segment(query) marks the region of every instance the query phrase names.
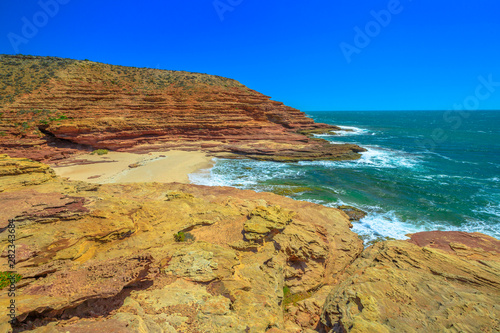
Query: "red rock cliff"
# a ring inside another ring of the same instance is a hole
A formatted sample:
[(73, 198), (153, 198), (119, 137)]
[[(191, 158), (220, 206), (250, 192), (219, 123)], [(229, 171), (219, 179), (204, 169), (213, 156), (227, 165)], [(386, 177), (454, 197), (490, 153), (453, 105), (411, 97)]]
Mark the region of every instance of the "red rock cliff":
[(78, 151), (99, 148), (124, 151), (148, 151), (164, 149), (202, 150), (223, 156), (289, 161), (319, 159), (355, 159), (363, 149), (355, 145), (332, 145), (325, 141), (308, 137), (304, 134), (334, 130), (338, 127), (315, 123), (302, 112), (284, 105), (246, 87), (234, 80), (205, 74), (107, 65), (95, 62), (53, 58), (1, 55), (0, 60), (0, 110), (2, 114), (0, 126), (0, 152), (42, 160), (53, 160)]

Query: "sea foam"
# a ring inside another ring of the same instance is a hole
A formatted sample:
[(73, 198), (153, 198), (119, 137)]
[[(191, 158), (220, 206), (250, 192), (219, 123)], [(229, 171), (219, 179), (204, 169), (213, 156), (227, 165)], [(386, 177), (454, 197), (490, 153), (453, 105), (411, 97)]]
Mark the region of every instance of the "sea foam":
[(343, 131), (334, 132), (341, 136), (361, 135), (366, 135), (370, 134), (371, 135), (376, 134), (374, 133), (369, 131), (368, 129), (360, 128), (352, 126), (341, 126), (343, 125), (339, 126)]
[(216, 159), (216, 163), (214, 167), (210, 169), (200, 171), (189, 175), (190, 181), (195, 184), (210, 186), (231, 186), (239, 188), (252, 189), (256, 185), (270, 179), (282, 179), (298, 175), (305, 172), (300, 170), (294, 170), (288, 167), (286, 163), (273, 162), (249, 160), (238, 160)]
[(314, 136), (319, 137), (326, 137), (345, 136), (366, 135), (374, 135), (377, 133), (371, 131), (367, 129), (351, 126), (338, 126), (342, 129), (340, 130), (333, 130), (332, 129), (331, 134), (326, 133), (324, 134), (314, 134)]
[[(377, 207), (360, 207), (368, 212), (367, 216), (358, 222), (354, 222), (352, 230), (358, 234), (364, 239), (365, 243), (372, 241), (389, 238), (398, 239), (408, 239), (407, 235), (419, 232), (439, 230), (444, 231), (478, 232), (490, 235), (500, 239), (500, 226), (497, 224), (486, 223), (476, 219), (468, 218), (461, 226), (455, 226), (443, 221), (431, 221), (427, 220), (413, 221), (404, 221), (399, 218), (395, 211), (384, 211)], [(500, 216), (499, 206), (495, 207), (486, 207), (485, 211), (496, 216)]]
[(361, 153), (361, 159), (350, 161), (304, 161), (298, 162), (299, 165), (308, 166), (314, 166), (314, 165), (332, 168), (350, 168), (357, 167), (380, 168), (415, 168), (420, 162), (418, 155), (411, 154), (399, 151), (384, 149), (377, 147), (369, 147), (365, 146), (366, 152)]

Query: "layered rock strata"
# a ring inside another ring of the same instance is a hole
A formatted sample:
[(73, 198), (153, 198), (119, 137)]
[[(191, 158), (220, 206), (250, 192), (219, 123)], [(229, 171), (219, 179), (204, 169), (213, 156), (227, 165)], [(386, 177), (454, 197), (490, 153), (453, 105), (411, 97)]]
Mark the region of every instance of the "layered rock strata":
[(322, 159), (331, 160), (356, 159), (364, 149), (352, 144), (334, 145), (322, 140), (309, 137), (314, 133), (326, 133), (340, 128), (316, 123), (303, 113), (246, 87), (234, 80), (206, 74), (107, 65), (88, 61), (79, 61), (67, 59), (1, 55), (0, 60), (0, 114), (0, 152), (19, 157), (28, 157), (42, 161), (60, 159), (72, 153), (100, 148), (121, 151), (150, 151), (170, 149), (201, 150), (225, 157), (243, 157), (267, 160), (290, 161)]

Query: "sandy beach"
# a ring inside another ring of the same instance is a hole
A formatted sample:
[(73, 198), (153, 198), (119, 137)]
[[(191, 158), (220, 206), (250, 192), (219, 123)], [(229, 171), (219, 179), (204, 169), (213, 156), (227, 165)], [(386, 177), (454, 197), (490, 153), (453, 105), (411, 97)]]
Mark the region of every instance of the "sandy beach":
[(213, 165), (212, 158), (202, 152), (168, 151), (166, 152), (155, 152), (146, 154), (142, 154), (119, 152), (109, 152), (103, 155), (90, 154), (84, 155), (80, 155), (62, 166), (53, 166), (56, 174), (63, 177), (67, 177), (71, 180), (77, 180), (103, 184), (108, 183), (156, 182), (168, 183), (169, 182), (190, 183), (188, 175), (197, 171), (210, 168)]

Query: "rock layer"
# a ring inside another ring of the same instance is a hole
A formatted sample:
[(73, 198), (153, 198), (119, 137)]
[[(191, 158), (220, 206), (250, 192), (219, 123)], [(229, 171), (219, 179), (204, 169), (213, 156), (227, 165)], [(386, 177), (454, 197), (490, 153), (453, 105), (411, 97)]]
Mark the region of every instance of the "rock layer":
[(1, 55), (0, 60), (0, 91), (4, 96), (0, 101), (0, 151), (12, 156), (33, 158), (39, 160), (54, 160), (82, 150), (101, 148), (122, 151), (153, 151), (169, 149), (200, 150), (227, 157), (244, 157), (267, 160), (288, 161), (323, 159), (339, 160), (359, 158), (363, 149), (353, 144), (333, 145), (324, 140), (311, 138), (301, 133), (323, 133), (339, 129), (338, 127), (315, 123), (303, 113), (246, 87), (234, 80), (204, 74), (107, 65), (88, 61), (79, 61), (66, 59)]

